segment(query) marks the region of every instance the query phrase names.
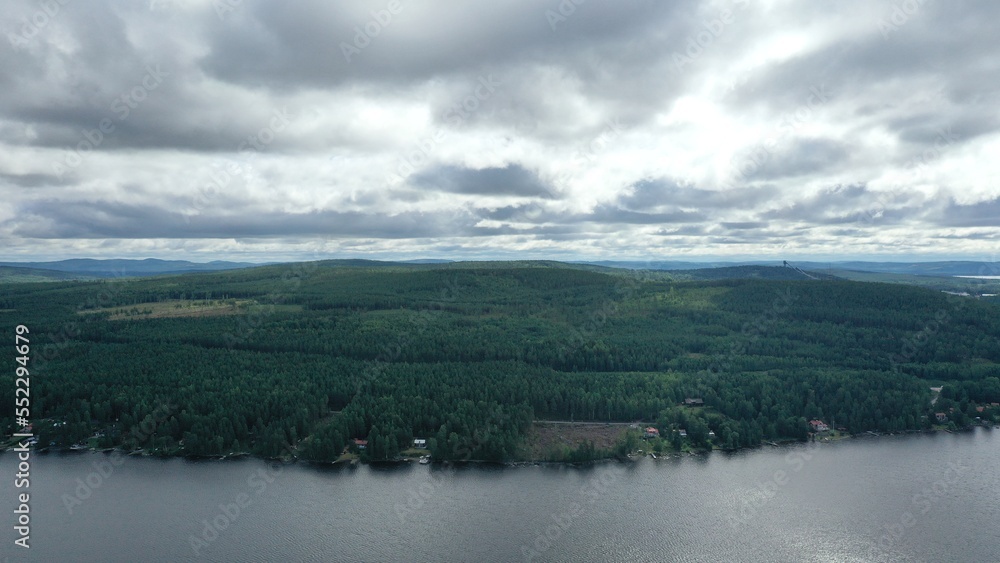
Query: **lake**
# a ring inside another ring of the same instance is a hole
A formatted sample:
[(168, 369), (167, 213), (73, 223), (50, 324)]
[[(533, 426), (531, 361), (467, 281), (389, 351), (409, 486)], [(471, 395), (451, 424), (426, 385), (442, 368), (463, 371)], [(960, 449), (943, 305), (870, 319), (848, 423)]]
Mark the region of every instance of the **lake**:
[(1000, 562), (1000, 430), (977, 429), (973, 432), (871, 438), (655, 460), (647, 458), (632, 464), (608, 463), (582, 468), (564, 466), (464, 467), (454, 470), (434, 465), (318, 467), (301, 464), (282, 465), (251, 459), (228, 461), (157, 460), (95, 453), (33, 454), (31, 459), (30, 550), (14, 547), (16, 457), (10, 451), (2, 454), (6, 538), (0, 556), (12, 561), (478, 561), (729, 561), (850, 562), (873, 561), (957, 561)]

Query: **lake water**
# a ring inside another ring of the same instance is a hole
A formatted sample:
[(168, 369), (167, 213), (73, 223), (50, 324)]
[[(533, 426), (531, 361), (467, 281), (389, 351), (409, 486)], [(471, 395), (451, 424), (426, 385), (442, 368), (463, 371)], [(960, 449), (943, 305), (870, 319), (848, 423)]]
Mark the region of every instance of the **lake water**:
[(281, 466), (257, 460), (203, 461), (115, 458), (96, 453), (33, 455), (31, 460), (30, 551), (14, 547), (16, 458), (10, 451), (0, 455), (6, 536), (0, 555), (11, 561), (262, 561), (730, 561), (849, 562), (872, 561), (951, 561), (1000, 562), (1000, 430), (981, 429), (967, 433), (875, 438), (679, 458), (602, 464), (586, 468), (556, 466), (444, 468), (432, 465), (320, 468), (299, 464)]

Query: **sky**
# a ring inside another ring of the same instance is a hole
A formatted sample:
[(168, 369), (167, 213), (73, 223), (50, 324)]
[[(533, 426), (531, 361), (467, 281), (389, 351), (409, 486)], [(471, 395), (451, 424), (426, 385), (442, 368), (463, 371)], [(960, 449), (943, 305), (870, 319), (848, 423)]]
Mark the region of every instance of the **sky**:
[(1000, 95), (1000, 39), (995, 30), (1000, 4), (992, 1), (888, 0), (789, 1), (509, 0), (494, 2), (179, 0), (5, 0), (0, 31), (0, 260), (25, 261), (80, 257), (266, 261), (338, 257), (480, 259), (634, 260), (751, 259), (995, 259), (1000, 232)]

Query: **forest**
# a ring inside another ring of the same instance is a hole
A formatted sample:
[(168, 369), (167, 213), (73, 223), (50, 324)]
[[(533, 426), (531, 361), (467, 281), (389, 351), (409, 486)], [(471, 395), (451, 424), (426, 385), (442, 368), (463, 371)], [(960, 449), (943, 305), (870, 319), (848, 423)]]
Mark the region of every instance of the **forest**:
[[(664, 448), (744, 448), (768, 441), (809, 439), (811, 420), (823, 420), (846, 433), (919, 431), (939, 424), (956, 429), (982, 421), (1000, 421), (1000, 319), (996, 303), (904, 285), (821, 279), (674, 279), (667, 273), (576, 266), (552, 262), (484, 262), (410, 265), (357, 261), (323, 261), (170, 276), (0, 285), (0, 320), (10, 339), (8, 395), (14, 397), (15, 326), (30, 328), (30, 419), (40, 447), (116, 447), (159, 455), (214, 456), (244, 454), (328, 462), (353, 452), (368, 460), (393, 460), (421, 437), (435, 460), (513, 461), (527, 458), (525, 441), (534, 420), (637, 422), (659, 428)], [(615, 451), (601, 451), (586, 443), (564, 456), (573, 462), (627, 452), (640, 444), (632, 432)], [(18, 431), (12, 408), (0, 413), (7, 435)]]

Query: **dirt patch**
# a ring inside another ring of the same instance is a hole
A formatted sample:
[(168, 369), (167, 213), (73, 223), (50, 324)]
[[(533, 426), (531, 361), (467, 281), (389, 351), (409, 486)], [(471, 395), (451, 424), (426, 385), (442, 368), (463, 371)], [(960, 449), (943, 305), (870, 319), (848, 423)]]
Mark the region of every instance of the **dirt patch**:
[(256, 303), (251, 300), (166, 300), (158, 302), (141, 303), (133, 305), (79, 311), (80, 314), (109, 313), (108, 320), (147, 319), (185, 317), (205, 317), (243, 314)]
[(575, 448), (586, 441), (592, 442), (596, 448), (608, 450), (613, 449), (619, 439), (630, 427), (626, 424), (590, 423), (558, 423), (534, 422), (527, 438), (528, 455), (533, 460), (547, 459), (552, 451), (560, 447), (566, 447)]

